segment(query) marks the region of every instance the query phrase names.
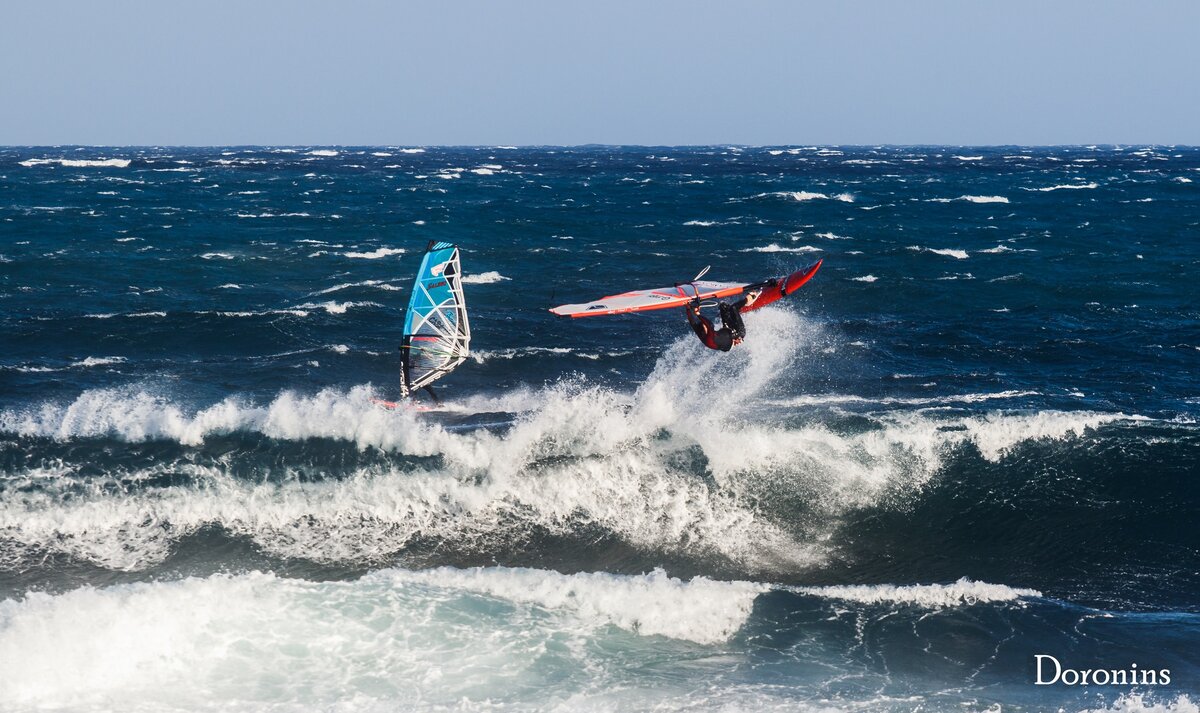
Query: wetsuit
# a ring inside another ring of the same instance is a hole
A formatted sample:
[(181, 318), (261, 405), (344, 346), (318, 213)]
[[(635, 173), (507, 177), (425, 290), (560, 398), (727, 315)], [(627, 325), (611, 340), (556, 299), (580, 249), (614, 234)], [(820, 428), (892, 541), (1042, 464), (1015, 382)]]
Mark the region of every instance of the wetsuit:
[(741, 339), (745, 337), (745, 328), (739, 310), (747, 303), (744, 299), (732, 305), (722, 302), (718, 304), (722, 325), (722, 329), (716, 329), (711, 321), (699, 313), (699, 305), (693, 303), (686, 308), (687, 319), (700, 340), (707, 348), (728, 352), (732, 347), (735, 339)]

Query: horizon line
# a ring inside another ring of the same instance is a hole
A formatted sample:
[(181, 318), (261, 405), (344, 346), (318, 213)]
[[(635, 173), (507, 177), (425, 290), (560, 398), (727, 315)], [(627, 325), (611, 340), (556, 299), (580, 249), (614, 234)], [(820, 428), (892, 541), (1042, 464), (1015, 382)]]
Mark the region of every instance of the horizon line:
[(725, 147), (746, 148), (840, 148), (863, 149), (894, 148), (966, 148), (985, 149), (1018, 148), (1034, 149), (1043, 148), (1159, 147), (1166, 148), (1198, 148), (1200, 144), (1174, 143), (1102, 142), (1043, 144), (1000, 143), (996, 144), (926, 143), (883, 143), (873, 144), (845, 143), (759, 144), (728, 142), (691, 144), (625, 143), (603, 143), (591, 142), (575, 144), (385, 144), (359, 143), (291, 143), (269, 144), (243, 143), (215, 144), (207, 143), (105, 144), (80, 144), (68, 143), (46, 144), (0, 144), (0, 149), (26, 149), (67, 148), (74, 149), (97, 148), (120, 149), (175, 148), (334, 148), (453, 149), (535, 149), (556, 148), (560, 149), (581, 148), (713, 148)]

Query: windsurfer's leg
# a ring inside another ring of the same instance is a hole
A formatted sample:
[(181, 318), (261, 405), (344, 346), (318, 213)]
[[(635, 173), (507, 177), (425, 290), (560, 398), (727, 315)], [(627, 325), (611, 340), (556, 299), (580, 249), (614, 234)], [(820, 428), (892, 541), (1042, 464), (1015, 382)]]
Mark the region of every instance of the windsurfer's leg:
[(737, 338), (744, 338), (745, 334), (745, 327), (738, 308), (734, 305), (729, 305), (721, 302), (720, 309), (723, 327), (728, 328), (732, 335)]
[(435, 393), (431, 386), (427, 385), (428, 386), (423, 387), (424, 389), (433, 401), (435, 405), (440, 405), (440, 400)]

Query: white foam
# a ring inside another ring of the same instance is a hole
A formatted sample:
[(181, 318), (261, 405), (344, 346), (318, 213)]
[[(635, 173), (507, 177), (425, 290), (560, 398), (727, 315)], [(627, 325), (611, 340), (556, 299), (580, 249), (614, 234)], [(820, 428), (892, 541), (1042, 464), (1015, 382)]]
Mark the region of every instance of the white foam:
[(965, 577), (951, 584), (909, 585), (846, 585), (815, 587), (796, 587), (788, 589), (799, 593), (826, 598), (832, 598), (870, 605), (887, 604), (899, 604), (934, 609), (982, 603), (1011, 602), (1030, 597), (1042, 597), (1041, 593), (1035, 590), (972, 581)]
[(667, 576), (662, 570), (639, 576), (626, 576), (603, 573), (584, 573), (569, 575), (533, 569), (496, 567), (465, 569), (441, 568), (424, 571), (389, 570), (379, 575), (401, 586), (414, 583), (426, 584), (441, 589), (475, 592), (521, 604), (530, 604), (547, 609), (571, 612), (595, 625), (614, 624), (623, 629), (644, 635), (656, 635), (714, 645), (728, 639), (747, 621), (754, 600), (768, 586), (747, 582), (720, 582), (701, 576), (685, 581)]
[(425, 153), (425, 148), (402, 148), (397, 150), (399, 153), (408, 154), (416, 154)]
[(983, 160), (984, 156), (973, 156), (955, 155), (952, 157), (963, 162), (979, 161)]
[(719, 221), (690, 220), (683, 223), (684, 226), (709, 227), (721, 224)]
[(781, 198), (790, 198), (793, 200), (814, 200), (828, 198), (825, 193), (817, 193), (810, 191), (777, 191), (773, 193), (758, 193), (757, 198), (761, 198), (773, 196)]
[(217, 289), (241, 289), (241, 286), (235, 283), (226, 283), (217, 287)]
[(1095, 189), (1100, 185), (1092, 181), (1088, 183), (1066, 184), (1060, 184), (1052, 186), (1035, 188), (1026, 188), (1023, 190), (1046, 192), (1061, 190)]
[(319, 303), (305, 303), (297, 306), (296, 310), (309, 310), (322, 309), (330, 314), (345, 314), (349, 309), (359, 307), (383, 307), (380, 304), (368, 301), (350, 301), (344, 302), (327, 301)]
[(1079, 713), (1200, 713), (1200, 707), (1186, 694), (1181, 694), (1172, 699), (1160, 699), (1149, 694), (1133, 692), (1121, 694), (1110, 704), (1103, 708), (1092, 708), (1082, 709)]
[(807, 201), (823, 199), (831, 199), (846, 202), (854, 202), (855, 198), (851, 193), (841, 193), (833, 195), (818, 192), (802, 191), (780, 191), (776, 192), (758, 194), (754, 197), (758, 198), (767, 197), (778, 197), (789, 198), (796, 201)]
[[(1102, 413), (1086, 411), (1040, 411), (1029, 413), (992, 412), (979, 416), (952, 418), (929, 418), (917, 412), (890, 412), (874, 416), (882, 429), (863, 439), (883, 448), (901, 447), (923, 463), (925, 467), (936, 471), (948, 449), (967, 444), (975, 447), (986, 460), (997, 463), (1019, 445), (1042, 441), (1063, 441), (1079, 437), (1104, 426), (1117, 423), (1134, 424), (1146, 421), (1145, 417), (1120, 413)], [(964, 402), (971, 403), (996, 399), (1018, 398), (1035, 392), (1006, 391), (990, 394), (966, 395), (924, 399), (898, 397), (870, 399), (862, 397), (833, 395), (804, 397), (778, 402), (782, 405), (813, 403), (859, 402), (864, 403), (930, 405)], [(910, 375), (896, 375), (897, 379)]]
[(1005, 196), (969, 195), (963, 195), (953, 199), (947, 198), (938, 198), (926, 199), (926, 202), (931, 202), (948, 203), (952, 201), (964, 201), (983, 204), (992, 203), (1009, 203), (1009, 199)]
[(325, 157), (333, 157), (339, 155), (339, 151), (334, 150), (317, 149), (319, 150), (313, 150), (308, 152), (308, 155), (314, 156)]
[(55, 158), (56, 159), (30, 159), (19, 162), (21, 166), (32, 167), (40, 165), (56, 164), (66, 167), (115, 167), (124, 168), (129, 166), (131, 161), (128, 159), (116, 159), (83, 160)]
[[(867, 397), (849, 394), (814, 394), (795, 397), (771, 402), (773, 406), (797, 406), (852, 403), (889, 405), (896, 404), (922, 406), (985, 402), (991, 400), (1000, 400), (1040, 395), (1037, 391), (1006, 390), (999, 392), (971, 393), (929, 397)], [(949, 420), (945, 425), (962, 430), (962, 424)], [(912, 376), (897, 374), (894, 378), (908, 378)]]
[(210, 252), (199, 255), (203, 259), (210, 260), (217, 259), (230, 260), (234, 259), (234, 255), (224, 252)]
[(488, 271), (483, 273), (466, 275), (462, 277), (461, 282), (464, 284), (491, 284), (512, 279), (505, 276), (496, 271)]
[(1, 368), (11, 369), (18, 372), (25, 373), (47, 373), (61, 371), (61, 369), (42, 366), (20, 365), (19, 366), (7, 367), (0, 367)]
[(786, 247), (773, 243), (766, 246), (753, 247), (740, 250), (740, 252), (780, 253), (799, 253), (820, 252), (821, 248), (810, 246)]
[(835, 234), (831, 232), (824, 232), (822, 233), (816, 233), (815, 237), (832, 240), (848, 240), (852, 239), (852, 238)]
[(958, 259), (967, 259), (969, 255), (966, 250), (956, 249), (937, 249), (913, 245), (915, 246), (907, 246), (909, 250), (920, 252), (928, 252), (944, 256), (951, 257)]
[(0, 693), (13, 709), (199, 710), (394, 710), (411, 706), (441, 710), (493, 710), (495, 694), (525, 710), (535, 701), (575, 700), (579, 680), (595, 678), (595, 666), (624, 665), (629, 633), (667, 638), (646, 644), (665, 653), (677, 648), (671, 638), (701, 646), (723, 643), (746, 622), (762, 585), (704, 579), (678, 580), (657, 572), (645, 575), (573, 574), (494, 567), (413, 571), (387, 569), (350, 581), (315, 582), (256, 573), (79, 589), (59, 594), (34, 593), (0, 602), (0, 660), (6, 665)]
[(398, 291), (403, 289), (386, 283), (381, 280), (363, 280), (363, 281), (348, 283), (343, 283), (309, 293), (314, 296), (326, 294), (354, 287), (371, 287), (377, 289), (388, 291)]
[(964, 419), (965, 437), (977, 447), (985, 459), (996, 462), (1017, 445), (1025, 442), (1043, 440), (1063, 440), (1081, 436), (1087, 432), (1112, 423), (1146, 421), (1144, 417), (1121, 414), (1086, 412), (1041, 411), (1035, 413), (1017, 416), (994, 413)]
[(400, 255), (406, 252), (404, 248), (394, 248), (380, 247), (373, 251), (367, 252), (346, 252), (342, 255), (347, 258), (364, 259), (379, 259), (395, 255)]
[(77, 367), (88, 367), (109, 365), (123, 363), (128, 360), (124, 357), (117, 356), (107, 357), (89, 357), (82, 360), (74, 362), (70, 366)]
[(300, 317), (305, 317), (309, 316), (309, 312), (301, 309), (267, 309), (269, 310), (251, 311), (230, 311), (200, 312), (197, 314), (215, 314), (222, 317), (252, 317), (278, 315), (284, 315)]
[(850, 278), (851, 280), (856, 281), (871, 283), (877, 281), (878, 279), (876, 276), (869, 274), (867, 275)]

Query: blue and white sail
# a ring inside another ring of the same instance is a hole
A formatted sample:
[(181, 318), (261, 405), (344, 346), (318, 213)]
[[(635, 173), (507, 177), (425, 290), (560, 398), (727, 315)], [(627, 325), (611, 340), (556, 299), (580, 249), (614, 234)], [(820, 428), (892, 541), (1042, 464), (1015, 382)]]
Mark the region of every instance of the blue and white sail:
[(431, 241), (425, 252), (413, 288), (405, 319), (402, 352), (401, 392), (405, 397), (417, 389), (427, 386), (449, 373), (465, 360), (469, 354), (470, 329), (462, 287), (459, 249), (451, 243)]

